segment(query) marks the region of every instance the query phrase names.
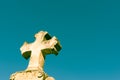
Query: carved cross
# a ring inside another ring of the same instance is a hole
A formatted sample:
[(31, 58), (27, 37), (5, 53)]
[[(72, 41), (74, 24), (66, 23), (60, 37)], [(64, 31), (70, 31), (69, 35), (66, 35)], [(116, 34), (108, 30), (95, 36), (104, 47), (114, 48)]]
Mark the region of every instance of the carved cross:
[(44, 62), (45, 60), (45, 56), (48, 54), (53, 54), (58, 55), (58, 53), (61, 49), (61, 46), (59, 42), (55, 36), (53, 37), (52, 37), (48, 34), (49, 33), (45, 31), (41, 31), (36, 34), (35, 35), (36, 40), (32, 43), (29, 43), (29, 44), (26, 42), (24, 42), (23, 46), (20, 48), (22, 55), (25, 59), (28, 59), (30, 56), (29, 66), (28, 64), (27, 70), (41, 70), (43, 71)]

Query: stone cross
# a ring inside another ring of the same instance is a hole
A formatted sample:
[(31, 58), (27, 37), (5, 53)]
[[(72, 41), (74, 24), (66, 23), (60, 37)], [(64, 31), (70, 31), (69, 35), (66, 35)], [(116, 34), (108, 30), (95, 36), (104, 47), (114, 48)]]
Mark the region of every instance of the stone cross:
[(53, 54), (58, 55), (58, 53), (61, 49), (61, 46), (59, 42), (55, 36), (53, 37), (52, 37), (48, 34), (49, 33), (45, 31), (41, 31), (36, 34), (35, 35), (36, 40), (32, 43), (29, 43), (29, 45), (26, 41), (20, 49), (23, 57), (26, 59), (28, 59), (30, 56), (30, 60), (27, 68), (25, 71), (21, 71), (14, 73), (10, 76), (10, 80), (55, 80), (53, 79), (55, 78), (51, 77), (45, 73), (43, 69), (45, 58), (47, 54)]
[(43, 71), (43, 69), (45, 58), (47, 54), (53, 54), (58, 55), (58, 51), (62, 50), (61, 49), (61, 46), (59, 42), (55, 36), (53, 37), (52, 37), (48, 34), (49, 33), (45, 31), (41, 31), (36, 34), (35, 35), (36, 40), (32, 43), (29, 43), (29, 44), (26, 42), (24, 42), (23, 46), (20, 48), (22, 55), (25, 59), (28, 59), (30, 57), (29, 65), (28, 66), (26, 70), (39, 70)]

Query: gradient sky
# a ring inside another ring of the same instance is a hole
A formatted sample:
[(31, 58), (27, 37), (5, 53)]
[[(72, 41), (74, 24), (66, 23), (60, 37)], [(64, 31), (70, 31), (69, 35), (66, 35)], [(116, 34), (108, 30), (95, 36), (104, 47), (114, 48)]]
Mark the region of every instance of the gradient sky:
[(62, 45), (62, 50), (60, 51), (58, 56), (52, 55), (48, 55), (46, 59), (45, 68), (45, 72), (52, 76), (57, 80), (120, 80), (120, 1), (118, 0), (1, 0), (0, 3), (0, 59), (0, 80), (9, 80), (9, 76), (13, 73), (17, 71), (20, 71), (25, 70), (28, 64), (28, 60), (25, 60), (21, 55), (20, 50), (19, 50), (22, 45), (24, 41), (33, 42), (34, 40), (34, 34), (41, 30), (43, 30), (47, 31), (53, 36), (55, 35), (60, 41)]

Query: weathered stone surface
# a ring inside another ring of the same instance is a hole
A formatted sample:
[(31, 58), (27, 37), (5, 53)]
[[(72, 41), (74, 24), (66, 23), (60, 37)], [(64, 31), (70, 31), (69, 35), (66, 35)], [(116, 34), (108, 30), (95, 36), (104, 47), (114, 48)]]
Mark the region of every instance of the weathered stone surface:
[(28, 70), (30, 71), (25, 71), (17, 72), (11, 75), (10, 80), (54, 80), (54, 78), (50, 77), (45, 73), (38, 70)]
[(59, 42), (55, 36), (53, 37), (52, 37), (48, 34), (49, 33), (45, 31), (41, 31), (36, 34), (35, 35), (36, 40), (32, 43), (29, 43), (29, 45), (26, 41), (20, 49), (22, 54), (24, 58), (28, 59), (30, 57), (29, 65), (28, 66), (27, 70), (43, 70), (44, 62), (45, 58), (47, 54), (53, 54), (57, 55), (59, 53), (57, 52), (61, 50), (60, 42), (59, 44)]
[(22, 56), (26, 59), (28, 59), (30, 57), (29, 65), (28, 66), (26, 70), (25, 71), (17, 72), (11, 75), (10, 80), (54, 80), (54, 78), (53, 77), (49, 77), (44, 71), (43, 69), (44, 65), (44, 63), (46, 55), (51, 54), (59, 55), (58, 54), (58, 53), (61, 49), (61, 46), (58, 40), (55, 36), (53, 37), (52, 37), (48, 34), (49, 33), (45, 31), (41, 31), (36, 34), (35, 35), (36, 40), (32, 43), (27, 43), (26, 41), (20, 49), (22, 54)]

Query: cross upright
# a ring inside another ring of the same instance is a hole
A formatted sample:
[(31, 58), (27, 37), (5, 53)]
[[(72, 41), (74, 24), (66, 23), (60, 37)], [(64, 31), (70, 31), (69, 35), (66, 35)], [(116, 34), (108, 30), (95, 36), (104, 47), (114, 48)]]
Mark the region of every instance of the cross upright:
[(24, 43), (21, 47), (20, 49), (23, 57), (26, 59), (28, 59), (30, 57), (29, 65), (28, 66), (26, 70), (39, 70), (43, 71), (44, 62), (45, 60), (45, 56), (48, 54), (53, 54), (58, 55), (58, 53), (61, 49), (61, 46), (58, 40), (55, 36), (53, 37), (52, 37), (48, 34), (49, 33), (45, 31), (41, 31), (36, 34), (35, 35), (36, 40), (32, 43), (29, 43), (29, 44), (26, 42), (24, 42)]

